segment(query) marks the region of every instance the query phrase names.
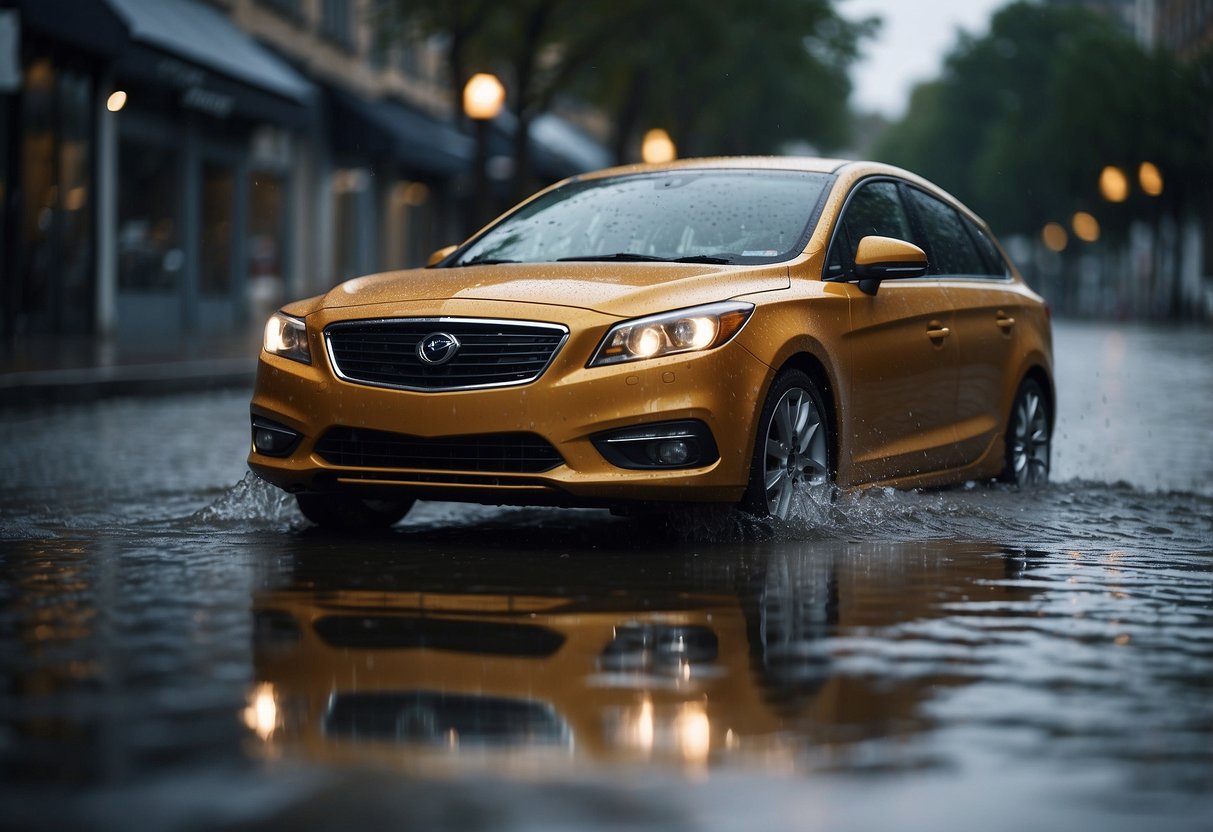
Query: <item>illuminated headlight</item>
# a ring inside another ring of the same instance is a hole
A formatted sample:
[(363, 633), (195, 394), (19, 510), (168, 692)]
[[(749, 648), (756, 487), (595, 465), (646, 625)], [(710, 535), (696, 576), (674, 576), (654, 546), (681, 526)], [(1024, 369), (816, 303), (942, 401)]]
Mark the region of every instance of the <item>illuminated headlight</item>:
[(750, 303), (728, 301), (666, 313), (628, 321), (614, 326), (606, 335), (588, 366), (601, 366), (711, 349), (725, 344), (741, 330), (754, 308)]
[(301, 320), (281, 313), (276, 313), (268, 319), (264, 332), (263, 347), (266, 352), (307, 364), (311, 364), (310, 353), (307, 341), (307, 332), (305, 323)]

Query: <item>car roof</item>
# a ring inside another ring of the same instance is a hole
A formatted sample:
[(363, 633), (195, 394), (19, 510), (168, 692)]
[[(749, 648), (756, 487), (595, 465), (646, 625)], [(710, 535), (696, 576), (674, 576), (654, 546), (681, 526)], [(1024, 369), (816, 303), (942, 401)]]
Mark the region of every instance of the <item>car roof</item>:
[(836, 173), (841, 167), (854, 163), (847, 160), (827, 158), (784, 156), (727, 156), (717, 157), (688, 158), (659, 163), (640, 163), (608, 168), (580, 175), (573, 179), (591, 179), (628, 174), (704, 169), (791, 170), (824, 173)]

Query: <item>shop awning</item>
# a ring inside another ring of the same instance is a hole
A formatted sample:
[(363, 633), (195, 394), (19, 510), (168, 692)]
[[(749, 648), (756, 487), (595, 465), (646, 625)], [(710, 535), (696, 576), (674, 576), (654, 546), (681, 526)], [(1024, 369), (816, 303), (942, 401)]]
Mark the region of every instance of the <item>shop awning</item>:
[(104, 0), (19, 0), (16, 5), (20, 13), (21, 25), (27, 29), (91, 54), (111, 57), (121, 52), (128, 42), (127, 28)]
[(119, 54), (117, 65), (118, 74), (180, 90), (182, 106), (220, 117), (233, 114), (300, 127), (308, 121), (308, 106), (314, 91), (312, 84), (285, 62), (235, 26), (232, 21), (217, 10), (195, 0), (105, 0), (125, 28), (131, 44)]
[(333, 147), (338, 153), (372, 159), (388, 159), (417, 172), (441, 177), (450, 176), (469, 169), (473, 162), (475, 149), (473, 141), (450, 125), (400, 103), (386, 100), (369, 100), (349, 91), (328, 86)]
[(553, 177), (562, 177), (604, 168), (611, 164), (611, 155), (602, 144), (566, 120), (556, 115), (544, 113), (538, 116), (531, 122), (530, 135), (532, 145), (541, 151)]

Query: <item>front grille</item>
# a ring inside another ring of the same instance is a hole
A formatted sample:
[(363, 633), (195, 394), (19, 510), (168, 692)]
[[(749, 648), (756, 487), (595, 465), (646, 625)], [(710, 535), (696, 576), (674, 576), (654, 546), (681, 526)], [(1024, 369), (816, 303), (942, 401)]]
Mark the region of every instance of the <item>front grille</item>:
[(376, 615), (331, 615), (320, 618), (314, 625), (317, 634), (330, 646), (355, 649), (426, 649), (487, 655), (539, 658), (553, 655), (564, 644), (565, 638), (561, 633), (543, 626), (511, 622)]
[[(536, 380), (549, 365), (568, 335), (566, 327), (553, 324), (472, 319), (441, 318), (437, 319), (395, 319), (336, 323), (325, 329), (330, 359), (338, 376), (348, 381), (370, 385), (428, 392), (521, 385)], [(459, 343), (454, 356), (444, 363), (431, 364), (420, 359), (418, 348), (423, 339), (436, 334), (453, 336)]]
[(456, 739), (459, 745), (568, 746), (572, 738), (568, 725), (549, 704), (532, 700), (433, 691), (340, 692), (333, 696), (324, 720), (325, 735), (355, 739), (451, 745)]
[(387, 432), (345, 427), (335, 427), (326, 432), (317, 443), (315, 452), (328, 463), (345, 467), (408, 469), (436, 471), (467, 471), (487, 473), (538, 473), (550, 470), (563, 463), (563, 459), (553, 446), (540, 436), (527, 433), (511, 433), (432, 438), (423, 438)]

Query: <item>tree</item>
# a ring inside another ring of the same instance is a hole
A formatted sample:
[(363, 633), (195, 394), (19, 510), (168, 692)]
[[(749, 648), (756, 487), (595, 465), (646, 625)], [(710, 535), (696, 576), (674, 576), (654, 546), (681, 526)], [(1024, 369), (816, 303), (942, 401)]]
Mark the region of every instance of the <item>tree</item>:
[(731, 152), (772, 152), (784, 141), (804, 139), (828, 149), (840, 147), (848, 137), (849, 119), (846, 103), (850, 88), (847, 72), (862, 38), (874, 30), (874, 21), (851, 22), (837, 15), (833, 0), (721, 0), (707, 4), (687, 0), (588, 2), (584, 0), (380, 0), (380, 20), (446, 38), (447, 61), (456, 98), (473, 69), (492, 69), (504, 76), (517, 126), (514, 151), (516, 197), (529, 191), (529, 124), (563, 93), (575, 93), (614, 116), (613, 150), (622, 162), (641, 125), (667, 125), (685, 152), (700, 154)]
[(1097, 185), (1102, 167), (1115, 164), (1133, 176), (1143, 160), (1159, 165), (1169, 183), (1157, 208), (1177, 219), (1200, 202), (1195, 192), (1207, 192), (1211, 164), (1209, 130), (1213, 88), (1197, 67), (1181, 67), (1169, 53), (1149, 53), (1103, 17), (1082, 9), (1017, 2), (994, 14), (989, 33), (981, 38), (962, 36), (946, 60), (943, 77), (915, 90), (907, 115), (877, 142), (875, 156), (917, 171), (952, 191), (1005, 233), (1036, 234), (1046, 221), (1063, 220), (1078, 210), (1098, 211), (1112, 240), (1123, 240), (1132, 219), (1142, 217), (1146, 197), (1139, 190), (1122, 206), (1103, 202)]

